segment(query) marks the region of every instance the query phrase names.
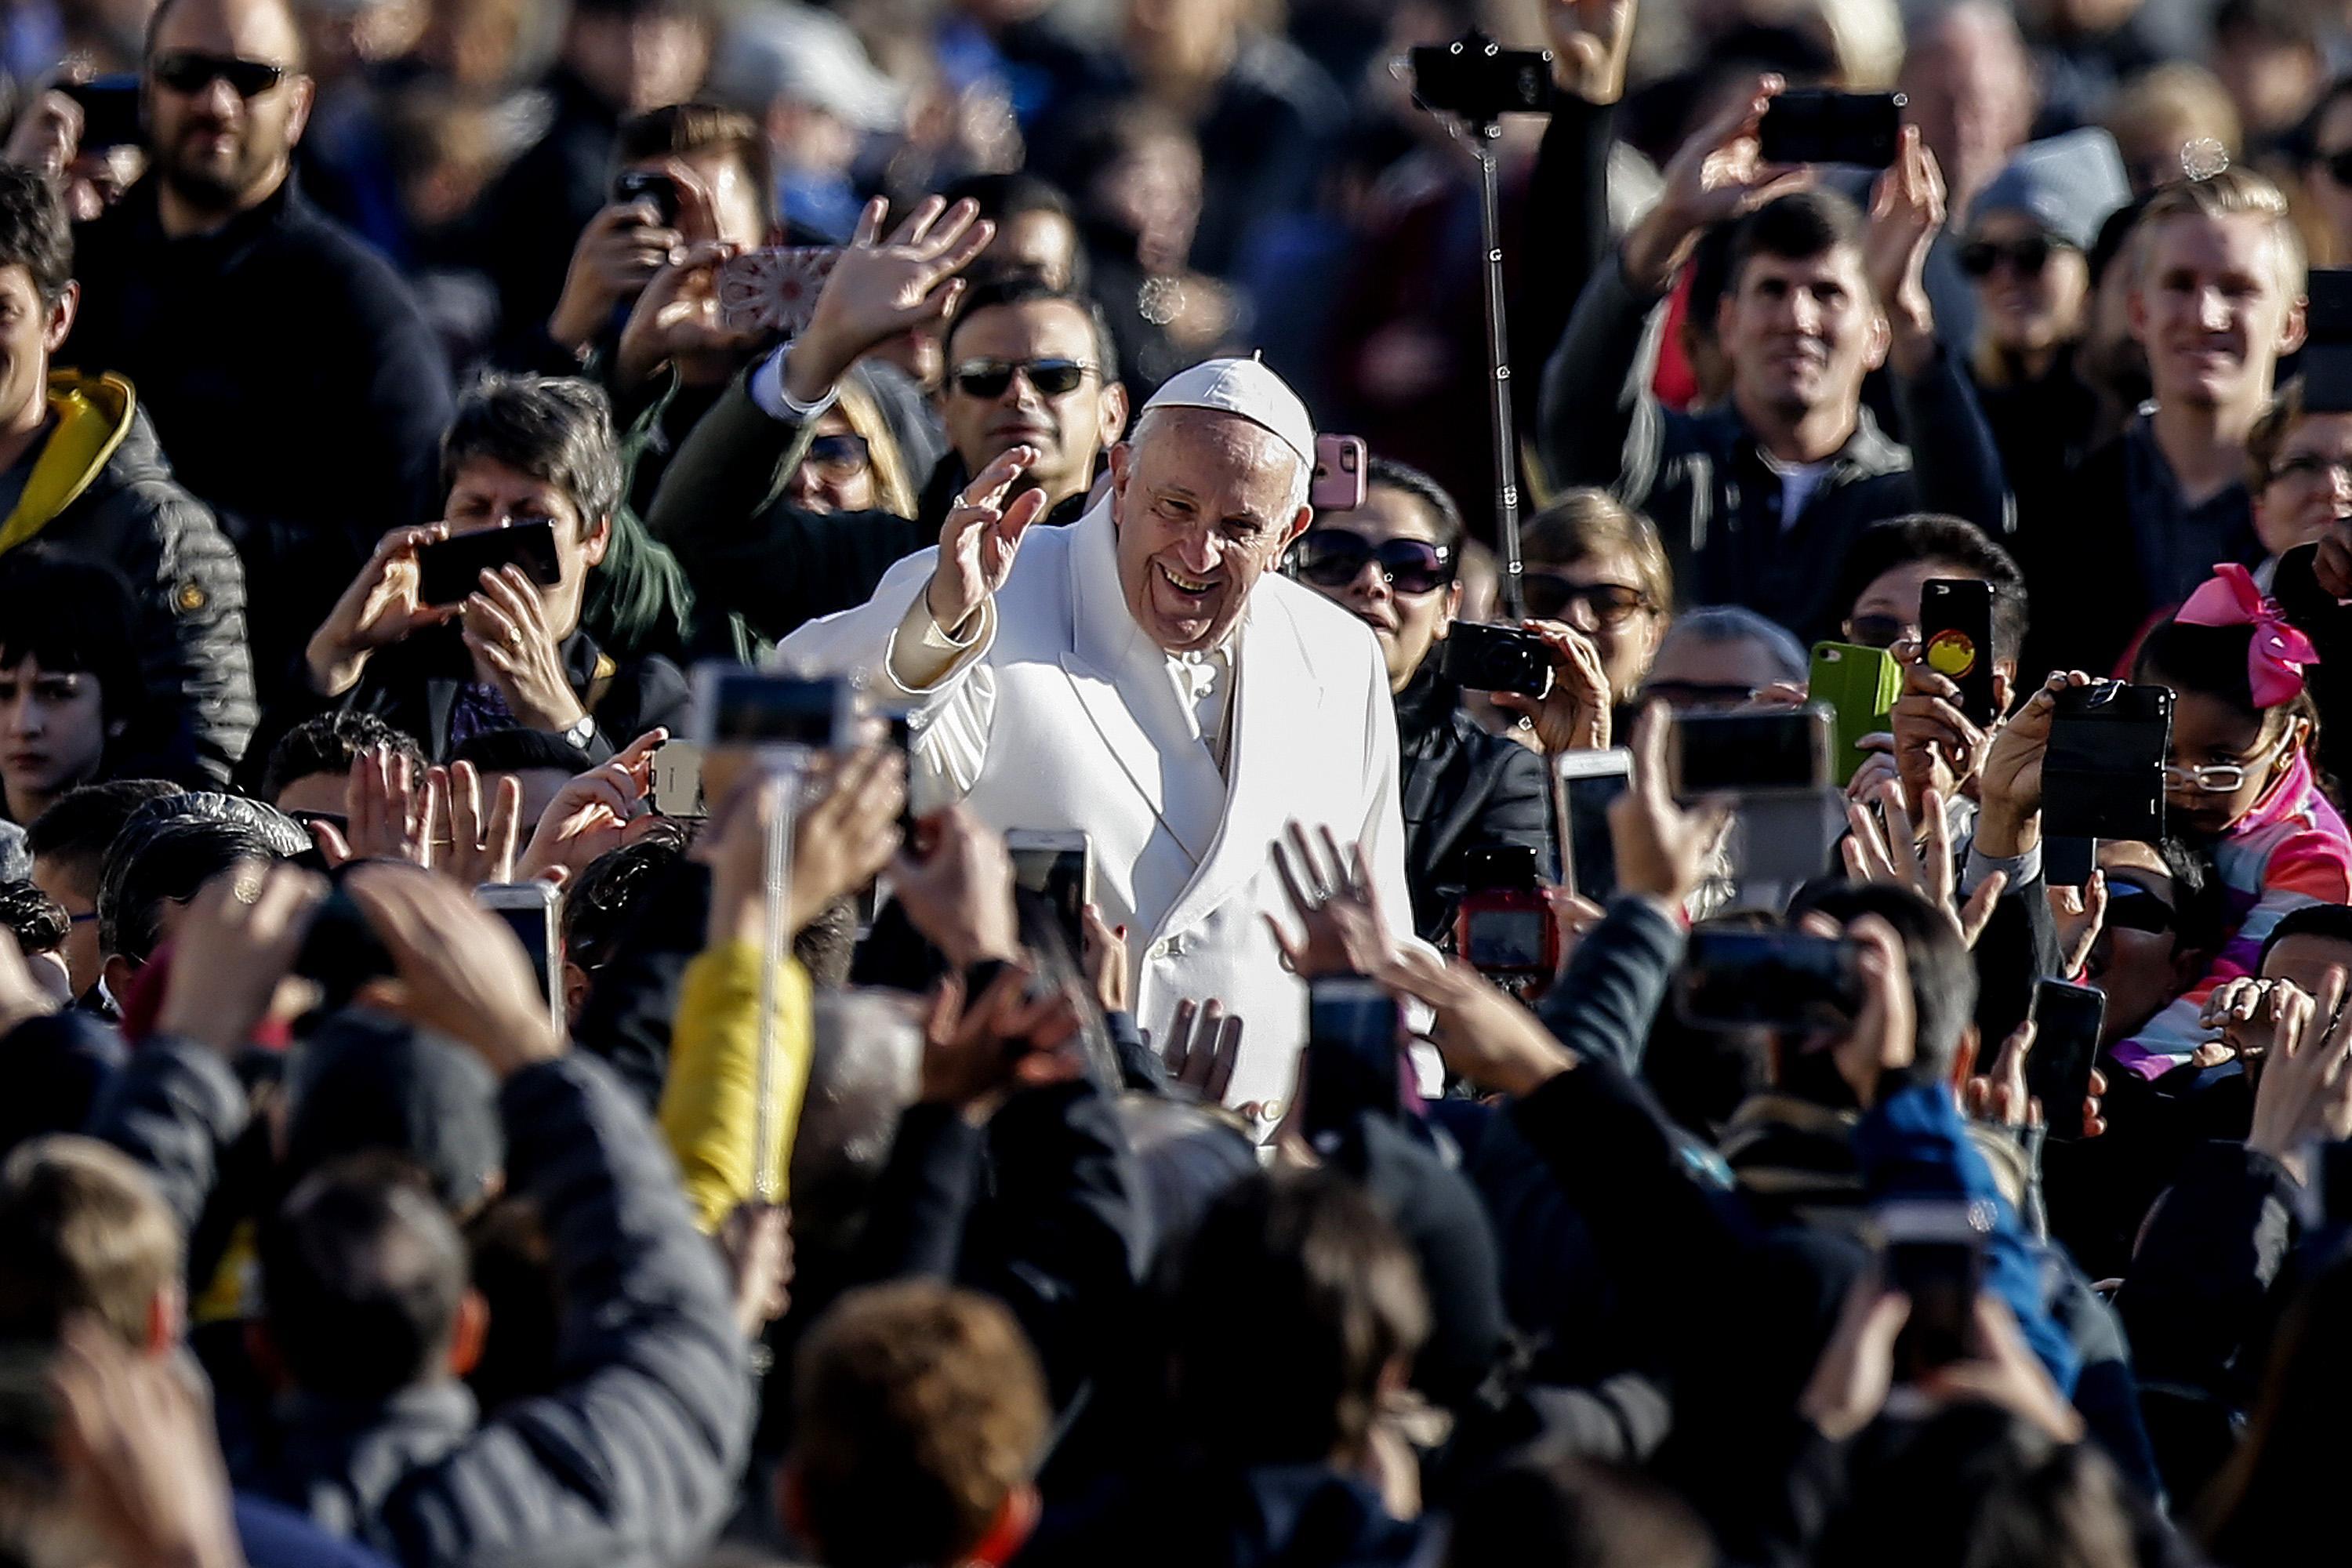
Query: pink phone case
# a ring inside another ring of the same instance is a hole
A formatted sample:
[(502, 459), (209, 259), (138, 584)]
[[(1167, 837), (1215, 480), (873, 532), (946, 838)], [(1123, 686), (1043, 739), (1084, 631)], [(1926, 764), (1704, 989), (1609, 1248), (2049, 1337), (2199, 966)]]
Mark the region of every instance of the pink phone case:
[(729, 331), (761, 331), (794, 337), (806, 327), (825, 281), (840, 254), (837, 247), (769, 247), (747, 251), (719, 264), (719, 303), (721, 325)]
[(1316, 462), (1308, 504), (1318, 513), (1360, 508), (1365, 498), (1368, 444), (1360, 437), (1339, 435), (1318, 435), (1316, 441)]

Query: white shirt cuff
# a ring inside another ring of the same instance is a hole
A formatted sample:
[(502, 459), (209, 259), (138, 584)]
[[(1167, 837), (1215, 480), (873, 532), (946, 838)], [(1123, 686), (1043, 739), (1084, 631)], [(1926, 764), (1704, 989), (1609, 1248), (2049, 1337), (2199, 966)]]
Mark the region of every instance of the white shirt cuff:
[(839, 397), (838, 384), (829, 388), (824, 396), (813, 404), (804, 404), (792, 396), (783, 385), (783, 368), (792, 346), (789, 342), (776, 350), (751, 373), (746, 388), (754, 404), (772, 417), (805, 425), (817, 418), (833, 406)]

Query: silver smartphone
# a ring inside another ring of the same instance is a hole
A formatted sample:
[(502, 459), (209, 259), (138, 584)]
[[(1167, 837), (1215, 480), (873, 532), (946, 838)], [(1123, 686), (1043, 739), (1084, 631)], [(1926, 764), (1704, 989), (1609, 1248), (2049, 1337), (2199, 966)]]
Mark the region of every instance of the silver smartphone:
[(562, 983), (561, 892), (553, 885), (537, 880), (520, 883), (493, 883), (478, 886), (474, 894), (478, 906), (497, 916), (515, 935), (530, 959), (548, 1005), (551, 1022), (560, 1032), (565, 1026)]

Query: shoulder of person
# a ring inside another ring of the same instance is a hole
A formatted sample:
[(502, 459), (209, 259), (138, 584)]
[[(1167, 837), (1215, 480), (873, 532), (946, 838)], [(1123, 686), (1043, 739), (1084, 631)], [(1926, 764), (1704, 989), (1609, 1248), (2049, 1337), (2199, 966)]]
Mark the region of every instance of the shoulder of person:
[(1318, 593), (1277, 573), (1268, 573), (1254, 588), (1253, 614), (1271, 610), (1283, 616), (1296, 633), (1307, 662), (1326, 679), (1348, 673), (1350, 663), (1359, 667), (1357, 672), (1375, 678), (1384, 692), (1386, 686), (1385, 668), (1370, 629), (1351, 614)]

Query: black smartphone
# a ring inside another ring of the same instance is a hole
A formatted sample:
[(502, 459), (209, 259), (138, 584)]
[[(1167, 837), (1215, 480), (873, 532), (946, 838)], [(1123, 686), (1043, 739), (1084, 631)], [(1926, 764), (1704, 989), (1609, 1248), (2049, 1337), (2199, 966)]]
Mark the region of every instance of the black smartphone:
[(2060, 689), (2042, 770), (2044, 833), (2060, 838), (2160, 840), (2165, 827), (2163, 769), (2170, 735), (2174, 693), (2160, 686), (2105, 682)]
[(1475, 969), (1493, 976), (1540, 976), (1556, 973), (1561, 956), (1558, 926), (1542, 894), (1542, 867), (1537, 850), (1521, 845), (1493, 844), (1475, 847), (1463, 852), (1465, 891), (1456, 912), (1456, 952)]
[(1353, 976), (1318, 978), (1309, 983), (1307, 1032), (1304, 1068), (1304, 1126), (1310, 1144), (1321, 1152), (1360, 1111), (1398, 1118), (1403, 1112), (1402, 1060), (1400, 1044), (1401, 1012), (1395, 999), (1373, 981)]
[(1076, 959), (1084, 953), (1084, 910), (1093, 898), (1091, 842), (1084, 832), (1008, 829), (1004, 834), (1016, 885), (1051, 903)]
[(1901, 1201), (1881, 1206), (1872, 1217), (1883, 1251), (1883, 1270), (1886, 1288), (1907, 1295), (1912, 1308), (1895, 1346), (1895, 1379), (1913, 1385), (1936, 1370), (1975, 1354), (1975, 1302), (1982, 1289), (1990, 1217), (1988, 1207), (1958, 1199)]
[(562, 576), (551, 520), (521, 521), (504, 527), (458, 533), (419, 549), (420, 598), (428, 605), (457, 605), (481, 589), (480, 574), (510, 565), (519, 565), (531, 581), (542, 585), (554, 585)]
[(1726, 712), (1708, 710), (1675, 710), (1669, 741), (1675, 794), (1685, 801), (1725, 792), (1811, 790), (1827, 787), (1831, 780), (1831, 716), (1825, 708), (1811, 705), (1792, 710)]
[(840, 750), (856, 733), (855, 695), (848, 682), (835, 679), (806, 679), (766, 673), (724, 661), (709, 661), (697, 667), (694, 675), (697, 743), (703, 747), (802, 747), (813, 751)]
[(668, 174), (651, 171), (625, 170), (616, 176), (613, 189), (613, 204), (622, 205), (643, 204), (650, 205), (656, 211), (659, 226), (675, 229), (678, 224), (681, 211), (679, 191), (676, 180)]
[(1899, 148), (1901, 112), (1908, 100), (1901, 93), (1848, 93), (1827, 89), (1792, 89), (1772, 98), (1759, 126), (1759, 156), (1768, 163), (1843, 164), (1882, 169), (1894, 163)]
[(1539, 637), (1517, 627), (1457, 621), (1450, 629), (1442, 647), (1441, 670), (1446, 679), (1467, 690), (1514, 692), (1541, 698), (1550, 687), (1552, 658)]
[(1467, 120), (1489, 122), (1506, 113), (1549, 113), (1552, 98), (1551, 52), (1504, 49), (1486, 40), (1458, 39), (1449, 43), (1412, 47), (1409, 56), (1413, 97), (1428, 110), (1456, 114)]
[(80, 106), (83, 121), (79, 145), (83, 153), (94, 153), (118, 146), (143, 144), (144, 133), (141, 114), (140, 79), (130, 72), (98, 77), (82, 83), (60, 83), (56, 89)]
[(1921, 612), (1922, 643), (1920, 657), (1928, 668), (1952, 680), (1960, 689), (1962, 715), (1979, 726), (1988, 725), (1999, 715), (1993, 687), (1993, 584), (1980, 580), (1931, 579), (1923, 584)]
[(1692, 930), (1676, 983), (1676, 1007), (1683, 1020), (1701, 1027), (1763, 1027), (1798, 1029), (1837, 1026), (1856, 1017), (1862, 1003), (1862, 984), (1853, 949), (1843, 940), (1792, 931), (1702, 927)]
[(2042, 1102), (2048, 1138), (2063, 1141), (2080, 1139), (2083, 1125), (2081, 1108), (2090, 1090), (2090, 1081), (2098, 1054), (2105, 1006), (2104, 991), (2095, 987), (2044, 977), (2037, 981), (2030, 1014), (2036, 1026), (2034, 1043), (2027, 1057), (2026, 1075), (2029, 1092)]

